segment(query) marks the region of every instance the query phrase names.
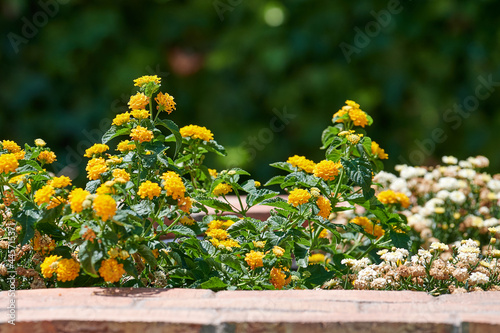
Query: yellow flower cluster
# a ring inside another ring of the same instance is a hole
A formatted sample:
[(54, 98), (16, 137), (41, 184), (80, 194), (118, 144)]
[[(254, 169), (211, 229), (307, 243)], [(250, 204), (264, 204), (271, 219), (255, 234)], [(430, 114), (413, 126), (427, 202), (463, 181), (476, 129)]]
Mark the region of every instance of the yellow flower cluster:
[(168, 171), (161, 176), (163, 183), (164, 188), (167, 192), (167, 196), (170, 196), (174, 199), (183, 198), (186, 190), (181, 177), (177, 173), (173, 171)]
[(278, 246), (274, 246), (272, 250), (274, 255), (277, 257), (280, 257), (284, 255), (285, 251), (282, 247)]
[(45, 255), (51, 252), (55, 249), (56, 245), (54, 240), (49, 236), (45, 234), (45, 235), (42, 236), (38, 230), (35, 231), (35, 236), (33, 237), (32, 242), (33, 250), (41, 254), (41, 255)]
[(371, 147), (372, 154), (378, 156), (379, 159), (388, 159), (388, 154), (384, 152), (386, 151), (384, 149), (380, 148), (379, 144), (372, 140)]
[(213, 136), (212, 132), (205, 127), (194, 125), (187, 125), (189, 126), (185, 126), (180, 129), (180, 133), (182, 137), (189, 137), (193, 139), (200, 139), (208, 142), (209, 141), (213, 139)]
[(369, 219), (365, 217), (356, 217), (352, 219), (348, 222), (353, 223), (359, 225), (363, 227), (364, 231), (378, 238), (379, 238), (385, 234), (385, 232), (380, 225), (374, 223)]
[(148, 181), (143, 182), (139, 187), (137, 194), (143, 199), (147, 197), (151, 200), (155, 197), (158, 197), (161, 193), (161, 187), (156, 183), (154, 183), (148, 180)]
[(335, 178), (339, 173), (339, 171), (342, 167), (341, 163), (339, 162), (335, 162), (327, 160), (324, 160), (318, 163), (317, 163), (313, 171), (314, 176), (324, 179), (325, 181), (334, 180)]
[(141, 120), (141, 119), (145, 119), (150, 117), (150, 112), (144, 109), (134, 109), (133, 111), (132, 109), (131, 115), (135, 118)]
[(291, 281), (291, 276), (290, 274), (287, 279), (286, 275), (286, 272), (288, 272), (288, 268), (283, 268), (283, 270), (282, 270), (278, 268), (274, 267), (271, 269), (270, 276), (270, 283), (277, 289), (281, 289), (285, 286), (289, 284)]
[(101, 277), (103, 277), (106, 282), (112, 282), (110, 283), (118, 282), (125, 272), (124, 267), (123, 269), (123, 264), (118, 263), (116, 259), (112, 258), (104, 260), (103, 261), (100, 268), (99, 269), (99, 273)]
[(156, 75), (152, 75), (154, 76), (144, 76), (140, 77), (137, 79), (133, 80), (134, 84), (134, 86), (142, 87), (142, 86), (147, 84), (151, 82), (153, 82), (158, 85), (161, 83), (161, 78), (160, 78)]
[(45, 164), (50, 164), (57, 160), (55, 153), (45, 150), (40, 152), (37, 158), (38, 161)]
[(218, 196), (225, 195), (231, 192), (232, 192), (232, 188), (229, 184), (223, 183), (219, 183), (214, 189), (212, 193), (213, 195)]
[(161, 111), (165, 111), (169, 114), (174, 110), (176, 109), (174, 99), (171, 95), (167, 94), (169, 93), (163, 94), (161, 91), (154, 100), (158, 103), (157, 109), (161, 112)]
[(47, 144), (46, 143), (43, 139), (37, 138), (39, 139), (35, 139), (34, 142), (37, 147), (43, 147)]
[(113, 179), (115, 181), (118, 183), (125, 183), (129, 181), (130, 179), (130, 174), (123, 169), (122, 169), (116, 168), (118, 169), (114, 169), (112, 173)]
[(95, 180), (99, 179), (100, 175), (105, 172), (108, 171), (108, 167), (105, 160), (101, 157), (97, 158), (95, 158), (88, 161), (86, 168), (87, 174), (88, 172), (87, 178), (91, 180)]
[(53, 177), (49, 183), (52, 187), (57, 188), (63, 188), (68, 186), (72, 183), (70, 178), (66, 176), (62, 176), (58, 177)]
[(78, 213), (82, 211), (83, 210), (83, 206), (82, 205), (84, 201), (90, 193), (87, 191), (83, 189), (79, 188), (75, 188), (75, 189), (71, 191), (68, 198), (69, 198), (70, 206), (71, 208), (73, 213)]
[(179, 221), (182, 225), (189, 226), (195, 225), (196, 221), (192, 218), (188, 216), (185, 215), (181, 217)]
[(123, 140), (125, 141), (121, 141), (117, 146), (117, 150), (121, 152), (125, 152), (130, 151), (136, 149), (136, 147), (135, 143), (131, 142), (128, 140)]
[(181, 197), (177, 199), (178, 201), (178, 206), (183, 212), (188, 213), (189, 213), (193, 203), (192, 199), (189, 197)]
[(103, 153), (109, 150), (109, 148), (107, 145), (103, 144), (94, 144), (93, 146), (87, 149), (86, 150), (84, 156), (90, 158), (94, 156), (92, 155), (98, 155)]
[(59, 205), (64, 204), (67, 202), (63, 197), (59, 196), (52, 198), (47, 206), (47, 210), (49, 210), (59, 206)]
[(2, 143), (3, 150), (4, 149), (11, 153), (17, 153), (21, 151), (21, 147), (15, 142), (10, 140), (3, 140)]
[(410, 204), (410, 201), (408, 197), (403, 193), (399, 192), (395, 192), (391, 190), (381, 191), (377, 196), (377, 199), (381, 202), (385, 204), (399, 204), (404, 208), (408, 208)]
[(296, 167), (303, 170), (308, 173), (312, 173), (316, 164), (311, 160), (308, 159), (303, 156), (294, 155), (294, 156), (288, 158), (287, 163), (291, 164), (294, 167)]
[(323, 196), (318, 197), (316, 204), (320, 210), (320, 211), (317, 215), (322, 217), (326, 219), (330, 216), (331, 210), (331, 204), (330, 200)]
[(251, 269), (254, 269), (258, 267), (263, 267), (263, 259), (265, 255), (262, 252), (258, 251), (251, 250), (250, 252), (246, 254), (245, 259), (246, 263), (250, 266)]
[(115, 116), (112, 123), (113, 125), (120, 126), (129, 122), (130, 120), (130, 116), (131, 116), (129, 112), (124, 112), (126, 113), (122, 113)]
[(149, 98), (144, 94), (139, 92), (135, 95), (131, 96), (129, 101), (128, 104), (130, 108), (130, 109), (134, 110), (135, 109), (144, 109), (147, 104), (148, 106), (149, 102)]
[(7, 153), (9, 154), (4, 154), (0, 155), (0, 173), (2, 173), (15, 172), (17, 168), (19, 165), (19, 163), (15, 155), (11, 153)]
[(97, 216), (101, 217), (102, 221), (106, 221), (114, 216), (116, 212), (116, 203), (114, 199), (109, 195), (105, 194), (100, 194), (102, 195), (97, 195), (93, 202), (93, 208), (95, 211)]
[(58, 263), (56, 272), (58, 281), (66, 282), (67, 281), (72, 281), (78, 277), (80, 269), (80, 265), (76, 260), (72, 259), (61, 259)]
[(153, 132), (141, 126), (137, 126), (137, 127), (131, 130), (130, 136), (132, 140), (141, 142), (150, 142), (153, 138), (154, 137)]
[(37, 205), (40, 205), (44, 203), (49, 203), (51, 198), (51, 197), (55, 195), (55, 191), (53, 187), (50, 185), (44, 185), (43, 187), (35, 192), (34, 200)]
[(45, 278), (52, 278), (53, 274), (57, 271), (58, 264), (58, 260), (62, 258), (62, 256), (61, 256), (51, 255), (53, 256), (46, 257), (43, 262), (40, 266), (42, 274)]
[(324, 254), (320, 253), (316, 253), (311, 255), (310, 255), (308, 259), (309, 263), (310, 264), (314, 264), (321, 263), (325, 262), (326, 258)]
[(231, 220), (224, 221), (222, 220), (213, 220), (208, 224), (208, 228), (205, 234), (212, 239), (208, 240), (216, 247), (222, 246), (228, 249), (235, 247), (240, 247), (240, 244), (235, 240), (230, 238), (230, 234), (225, 230), (235, 222)]
[(333, 119), (337, 118), (335, 122), (339, 122), (343, 123), (345, 120), (342, 118), (347, 114), (355, 126), (360, 126), (364, 128), (368, 123), (367, 114), (359, 108), (359, 104), (347, 99), (346, 104), (348, 105), (343, 106), (338, 112), (334, 114)]
[(311, 195), (308, 190), (302, 189), (294, 189), (289, 193), (288, 200), (287, 202), (295, 207), (299, 205), (307, 203), (311, 197)]

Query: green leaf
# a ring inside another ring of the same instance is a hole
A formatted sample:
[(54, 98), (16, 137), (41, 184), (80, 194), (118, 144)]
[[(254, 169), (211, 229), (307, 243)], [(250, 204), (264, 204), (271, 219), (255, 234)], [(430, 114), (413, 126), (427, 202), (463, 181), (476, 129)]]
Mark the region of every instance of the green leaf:
[(66, 233), (54, 223), (53, 222), (45, 221), (42, 220), (37, 223), (36, 224), (36, 229), (40, 231), (43, 234), (47, 234), (51, 236), (54, 240), (59, 241), (57, 240), (62, 240), (66, 237)]
[(20, 245), (25, 245), (34, 237), (35, 231), (34, 227), (36, 222), (40, 219), (40, 214), (36, 210), (32, 209), (26, 209), (20, 211), (12, 217), (13, 219), (20, 223), (22, 227), (22, 231), (20, 237), (22, 240)]
[(273, 197), (275, 198), (268, 199), (261, 202), (261, 206), (262, 205), (270, 206), (283, 209), (287, 211), (294, 212), (296, 211), (296, 208), (295, 208), (289, 204), (288, 203), (287, 201), (280, 197)]
[(306, 278), (304, 282), (306, 286), (310, 289), (323, 285), (327, 281), (333, 278), (335, 274), (334, 271), (327, 271), (323, 265), (319, 264), (314, 264), (309, 266), (304, 270), (310, 273), (309, 277)]
[(350, 160), (342, 159), (342, 164), (345, 170), (347, 176), (357, 185), (361, 187), (364, 191), (368, 191), (371, 185), (372, 173), (371, 169), (370, 164), (367, 160), (360, 158)]
[(168, 120), (157, 119), (156, 121), (156, 125), (165, 127), (166, 128), (171, 131), (173, 135), (175, 138), (176, 143), (176, 147), (174, 155), (174, 158), (178, 153), (182, 145), (182, 137), (179, 131), (178, 125), (173, 122), (173, 121), (166, 119)]
[(321, 137), (321, 141), (323, 145), (320, 149), (326, 149), (333, 141), (337, 136), (340, 131), (340, 129), (336, 127), (330, 126), (328, 126), (323, 132)]
[(208, 142), (203, 141), (203, 149), (204, 147), (207, 151), (215, 153), (218, 155), (222, 156), (226, 156), (227, 155), (226, 151), (224, 147), (213, 140), (212, 140)]
[(390, 237), (393, 245), (397, 248), (403, 248), (409, 250), (411, 247), (412, 243), (410, 237), (405, 233), (399, 233), (392, 230), (391, 230), (389, 234)]
[(265, 200), (270, 199), (277, 196), (279, 193), (277, 192), (265, 189), (259, 189), (261, 190), (256, 190), (253, 192), (249, 193), (247, 197), (246, 196), (246, 201), (249, 207), (252, 206), (256, 205), (260, 203)]
[(103, 251), (97, 242), (94, 243), (89, 241), (84, 241), (79, 248), (79, 257), (81, 265), (85, 272), (93, 277), (99, 277), (99, 276), (95, 268), (95, 264), (99, 262), (103, 257)]
[(99, 180), (95, 180), (89, 181), (86, 185), (86, 190), (91, 193), (95, 193), (97, 189), (100, 185), (101, 184), (101, 180), (97, 179)]
[(119, 128), (118, 126), (114, 125), (112, 125), (110, 129), (102, 136), (102, 143), (105, 144), (111, 140), (112, 139), (118, 136), (128, 134), (130, 131), (130, 129), (125, 127), (126, 128)]
[(239, 271), (241, 271), (242, 267), (242, 262), (244, 261), (236, 259), (233, 255), (225, 254), (221, 254), (220, 257), (220, 262), (227, 266), (228, 266), (233, 269)]
[(148, 216), (153, 212), (154, 208), (154, 203), (148, 200), (142, 200), (141, 202), (137, 204), (130, 207), (134, 212), (143, 217), (147, 217)]
[(281, 176), (276, 176), (272, 177), (269, 181), (264, 184), (264, 186), (277, 185), (279, 185), (284, 181), (285, 177), (286, 176), (279, 175)]
[(296, 171), (295, 167), (294, 167), (290, 164), (286, 162), (276, 162), (269, 165), (272, 167), (273, 167), (286, 171), (290, 172), (294, 172)]
[(202, 283), (201, 283), (200, 287), (203, 289), (210, 289), (214, 291), (226, 289), (227, 285), (227, 284), (222, 281), (219, 277), (211, 277), (209, 280)]
[(227, 230), (228, 232), (233, 233), (240, 230), (246, 230), (256, 232), (256, 228), (255, 226), (250, 220), (246, 219), (240, 219), (229, 227)]
[(153, 253), (149, 247), (144, 244), (142, 244), (138, 246), (138, 252), (146, 261), (149, 264), (153, 267), (156, 267), (157, 263), (157, 261)]
[(199, 198), (195, 199), (200, 203), (206, 206), (223, 211), (229, 211), (229, 212), (233, 211), (232, 207), (227, 203), (221, 201), (217, 199), (211, 198), (203, 198), (197, 199)]
[(174, 226), (169, 230), (169, 231), (173, 233), (178, 236), (185, 236), (196, 237), (197, 235), (193, 230), (188, 227), (183, 225), (178, 224)]
[(308, 266), (309, 250), (305, 245), (299, 243), (295, 243), (294, 246), (294, 255), (296, 259), (298, 267), (303, 267), (303, 268)]

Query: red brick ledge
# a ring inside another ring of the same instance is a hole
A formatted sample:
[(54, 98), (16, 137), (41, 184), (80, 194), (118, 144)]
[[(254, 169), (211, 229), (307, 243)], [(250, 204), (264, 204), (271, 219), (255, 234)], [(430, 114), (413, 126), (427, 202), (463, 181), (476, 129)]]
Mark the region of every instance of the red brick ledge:
[(424, 293), (405, 291), (398, 292), (380, 291), (307, 290), (279, 291), (220, 291), (184, 289), (72, 288), (16, 291), (16, 326), (8, 323), (8, 305), (11, 299), (6, 291), (0, 292), (0, 333), (21, 332), (180, 332), (222, 333), (243, 332), (347, 332), (420, 332), (459, 333), (500, 332), (500, 292), (482, 292), (434, 297)]

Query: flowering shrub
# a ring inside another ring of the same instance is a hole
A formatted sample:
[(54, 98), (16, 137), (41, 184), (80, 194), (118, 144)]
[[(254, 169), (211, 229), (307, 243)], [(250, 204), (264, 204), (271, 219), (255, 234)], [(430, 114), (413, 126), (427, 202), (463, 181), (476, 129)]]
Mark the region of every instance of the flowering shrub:
[[(215, 135), (207, 128), (193, 124), (179, 128), (173, 121), (162, 116), (171, 114), (177, 108), (173, 97), (160, 91), (161, 81), (157, 76), (144, 76), (134, 81), (139, 91), (129, 99), (129, 111), (116, 115), (109, 130), (103, 135), (102, 140), (85, 150), (87, 181), (85, 188), (74, 187), (70, 178), (50, 174), (43, 168), (57, 158), (43, 140), (37, 139), (33, 147), (6, 140), (0, 142), (0, 164), (1, 200), (0, 282), (5, 289), (10, 284), (6, 278), (13, 275), (18, 288), (70, 287), (87, 286), (172, 287), (222, 289), (345, 288), (400, 289), (407, 288), (441, 293), (463, 288), (492, 287), (497, 281), (494, 241), (484, 229), (467, 220), (467, 214), (498, 214), (496, 208), (484, 203), (484, 194), (477, 194), (477, 202), (472, 199), (481, 186), (500, 188), (485, 178), (482, 185), (469, 180), (460, 193), (469, 197), (466, 207), (457, 194), (433, 191), (419, 197), (410, 183), (404, 187), (397, 177), (380, 171), (388, 154), (364, 131), (374, 120), (352, 100), (333, 115), (332, 124), (326, 128), (321, 137), (325, 159), (316, 163), (303, 156), (292, 156), (285, 162), (272, 163), (284, 174), (272, 178), (264, 186), (280, 187), (282, 193), (264, 188), (245, 171), (239, 168), (217, 171), (204, 164), (206, 154), (226, 155), (224, 148), (215, 141)], [(265, 221), (254, 219), (247, 213), (255, 205), (272, 206), (270, 217)], [(453, 205), (460, 214), (456, 226), (464, 224), (464, 229), (443, 228), (449, 216), (445, 204)], [(446, 245), (430, 245), (429, 239), (443, 236), (446, 243), (465, 240), (453, 255)], [(415, 227), (417, 214), (434, 221), (427, 224), (427, 239)], [(474, 237), (490, 247), (483, 255), (468, 237)], [(409, 252), (428, 245), (436, 247), (432, 252), (420, 249), (417, 255), (408, 260)], [(418, 207), (433, 199), (432, 210), (425, 216)], [(410, 273), (422, 269), (432, 277)], [(447, 269), (442, 275), (432, 274), (442, 266)], [(436, 174), (432, 181), (448, 184)], [(234, 195), (237, 200), (236, 206), (227, 196)], [(451, 262), (442, 256), (448, 252)], [(446, 209), (443, 213), (436, 212), (436, 208)]]

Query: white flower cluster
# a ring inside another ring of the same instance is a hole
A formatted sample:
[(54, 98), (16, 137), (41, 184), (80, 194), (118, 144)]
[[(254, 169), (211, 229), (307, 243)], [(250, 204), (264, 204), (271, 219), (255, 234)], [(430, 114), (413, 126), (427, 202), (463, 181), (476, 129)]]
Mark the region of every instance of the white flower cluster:
[(461, 242), (461, 244), (458, 248), (457, 250), (458, 254), (457, 255), (457, 259), (462, 262), (470, 265), (474, 265), (478, 263), (479, 259), (479, 255), (480, 251), (478, 247), (478, 243), (472, 239), (468, 239)]

